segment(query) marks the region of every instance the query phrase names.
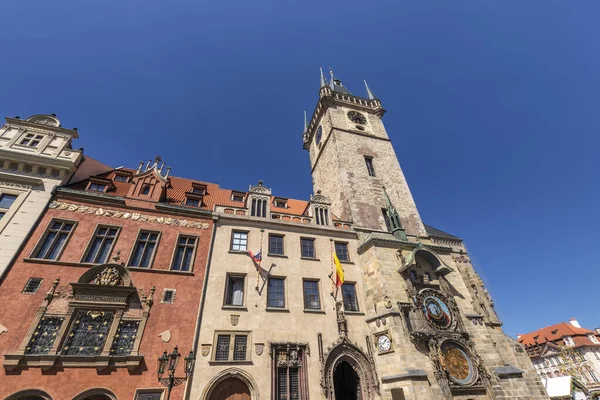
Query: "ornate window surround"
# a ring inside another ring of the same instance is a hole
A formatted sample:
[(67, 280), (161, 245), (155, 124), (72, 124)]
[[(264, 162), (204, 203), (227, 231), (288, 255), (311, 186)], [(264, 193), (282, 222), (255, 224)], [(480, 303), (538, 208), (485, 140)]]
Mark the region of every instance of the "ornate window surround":
[[(309, 399), (309, 393), (307, 364), (307, 356), (310, 356), (310, 347), (308, 343), (276, 342), (269, 342), (269, 354), (271, 358), (271, 387), (272, 399), (277, 399), (278, 379), (278, 372), (279, 368), (298, 368), (299, 399)], [(288, 386), (287, 391), (291, 390)]]
[[(29, 328), (16, 352), (4, 355), (3, 367), (7, 370), (30, 367), (50, 369), (56, 366), (81, 368), (86, 367), (102, 370), (111, 367), (125, 367), (131, 370), (138, 368), (144, 356), (138, 353), (145, 326), (153, 303), (154, 286), (146, 296), (141, 290), (132, 285), (131, 278), (126, 268), (118, 264), (105, 264), (93, 267), (86, 271), (77, 282), (58, 288), (60, 280), (56, 278), (31, 323)], [(79, 310), (102, 311), (114, 312), (114, 316), (100, 355), (63, 355), (60, 351), (68, 333), (72, 329), (75, 316)], [(64, 319), (48, 354), (26, 354), (27, 347), (42, 317), (60, 317)], [(122, 356), (111, 356), (110, 353), (120, 321), (137, 320), (139, 325), (130, 355)], [(141, 308), (139, 315), (127, 315), (130, 305), (138, 300)], [(63, 309), (52, 309), (53, 302), (67, 302)]]
[(330, 211), (331, 201), (326, 196), (322, 195), (319, 189), (316, 194), (311, 196), (310, 200), (310, 204), (311, 214), (313, 218), (313, 222), (318, 225), (328, 226), (332, 226), (332, 216)]

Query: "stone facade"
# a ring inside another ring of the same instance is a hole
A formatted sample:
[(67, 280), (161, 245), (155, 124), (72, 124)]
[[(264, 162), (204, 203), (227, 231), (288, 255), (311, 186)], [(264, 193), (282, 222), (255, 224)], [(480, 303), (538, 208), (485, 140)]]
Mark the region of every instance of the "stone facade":
[[(375, 355), (375, 363), (382, 382), (381, 399), (493, 398), (546, 399), (545, 389), (537, 380), (534, 370), (521, 345), (504, 335), (492, 301), (470, 262), (465, 247), (460, 239), (423, 225), (410, 191), (382, 122), (383, 111), (380, 101), (369, 92), (369, 99), (354, 96), (333, 77), (328, 85), (323, 78), (319, 102), (304, 132), (304, 147), (310, 154), (314, 188), (332, 199), (332, 209), (335, 214), (353, 222), (358, 235), (358, 259), (366, 295), (366, 319), (372, 338), (378, 338), (382, 318), (388, 322), (386, 326), (396, 351)], [(393, 226), (389, 218), (397, 213), (406, 235), (392, 234)], [(386, 192), (390, 203), (386, 205)]]

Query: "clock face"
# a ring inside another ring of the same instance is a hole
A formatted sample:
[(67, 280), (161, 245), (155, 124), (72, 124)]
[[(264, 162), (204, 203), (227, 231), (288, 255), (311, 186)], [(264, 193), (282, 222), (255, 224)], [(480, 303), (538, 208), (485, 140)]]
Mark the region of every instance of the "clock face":
[(447, 371), (450, 378), (459, 385), (468, 385), (474, 380), (475, 376), (474, 366), (467, 352), (458, 344), (450, 342), (451, 343), (446, 343), (442, 346), (441, 357), (443, 368)]
[(316, 144), (319, 145), (321, 141), (322, 135), (322, 126), (319, 126), (317, 130), (316, 137)]
[(377, 346), (380, 352), (386, 352), (390, 350), (391, 348), (391, 342), (390, 338), (386, 335), (380, 335), (378, 338), (377, 342)]
[(362, 114), (356, 111), (349, 111), (347, 114), (348, 118), (353, 122), (357, 124), (363, 125), (367, 123), (366, 117)]
[(422, 310), (428, 321), (437, 328), (442, 329), (446, 329), (450, 327), (452, 323), (452, 314), (448, 306), (445, 301), (434, 293), (430, 292), (423, 298), (422, 305)]

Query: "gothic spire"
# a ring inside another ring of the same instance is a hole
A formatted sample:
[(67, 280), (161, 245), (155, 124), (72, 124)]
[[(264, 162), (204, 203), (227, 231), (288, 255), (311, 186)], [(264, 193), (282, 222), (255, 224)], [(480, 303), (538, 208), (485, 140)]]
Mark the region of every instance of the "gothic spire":
[(327, 86), (326, 80), (323, 73), (322, 67), (320, 67), (320, 86), (321, 88), (325, 86)]
[(394, 207), (384, 186), (382, 186), (386, 202), (386, 213), (390, 229), (395, 237), (400, 240), (405, 241), (407, 240), (406, 234), (404, 229), (401, 224), (399, 215), (395, 207)]
[(370, 89), (366, 81), (367, 80), (364, 80), (365, 88), (366, 86), (367, 95), (369, 100), (375, 100), (376, 98), (376, 97)]

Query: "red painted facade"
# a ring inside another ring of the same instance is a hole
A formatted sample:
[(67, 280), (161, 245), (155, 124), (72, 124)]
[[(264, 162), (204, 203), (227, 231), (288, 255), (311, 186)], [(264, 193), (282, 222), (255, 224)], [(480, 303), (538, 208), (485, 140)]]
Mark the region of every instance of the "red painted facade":
[[(102, 191), (90, 192), (90, 181), (83, 181), (59, 192), (1, 283), (0, 300), (2, 307), (0, 322), (8, 330), (0, 335), (0, 353), (5, 356), (4, 368), (0, 369), (0, 398), (6, 398), (18, 392), (30, 389), (41, 390), (54, 400), (70, 400), (91, 389), (102, 388), (118, 399), (136, 399), (136, 389), (163, 388), (157, 381), (157, 360), (166, 349), (170, 353), (177, 344), (182, 355), (176, 376), (183, 376), (183, 358), (193, 348), (206, 264), (212, 236), (213, 225), (208, 197), (217, 196), (220, 190), (217, 186), (162, 175), (160, 169), (151, 167), (144, 171), (118, 170), (91, 180)], [(139, 345), (139, 354), (144, 357), (135, 369), (110, 364), (99, 368), (62, 365), (61, 359), (44, 367), (20, 364), (7, 366), (6, 354), (15, 354), (30, 331), (31, 326), (55, 280), (59, 278), (58, 291), (78, 281), (85, 272), (96, 265), (82, 262), (89, 249), (98, 226), (118, 227), (118, 233), (106, 262), (128, 266), (141, 229), (160, 233), (153, 260), (149, 268), (127, 268), (132, 284), (143, 299), (155, 287), (153, 299)], [(74, 221), (74, 227), (57, 260), (42, 260), (35, 257), (48, 229), (55, 221)], [(181, 235), (197, 239), (189, 272), (174, 271), (175, 253)], [(43, 278), (42, 283), (35, 294), (23, 294), (24, 288), (30, 278)], [(175, 289), (175, 301), (171, 304), (161, 302), (164, 289)], [(174, 388), (170, 399), (183, 399), (185, 384)], [(186, 206), (186, 198), (199, 200), (197, 207)], [(168, 330), (172, 336), (167, 343), (158, 335)], [(123, 175), (128, 182), (114, 180), (117, 174)], [(147, 194), (142, 193), (146, 185), (151, 186)]]

